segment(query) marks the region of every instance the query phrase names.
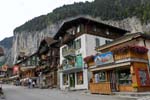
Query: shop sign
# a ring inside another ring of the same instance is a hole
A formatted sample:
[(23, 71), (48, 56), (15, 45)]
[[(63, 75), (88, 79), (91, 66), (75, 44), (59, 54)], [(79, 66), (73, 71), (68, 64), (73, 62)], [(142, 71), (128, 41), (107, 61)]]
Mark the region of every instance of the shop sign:
[(96, 65), (102, 65), (114, 62), (113, 56), (112, 52), (108, 52), (101, 54), (97, 55), (94, 57), (94, 61)]

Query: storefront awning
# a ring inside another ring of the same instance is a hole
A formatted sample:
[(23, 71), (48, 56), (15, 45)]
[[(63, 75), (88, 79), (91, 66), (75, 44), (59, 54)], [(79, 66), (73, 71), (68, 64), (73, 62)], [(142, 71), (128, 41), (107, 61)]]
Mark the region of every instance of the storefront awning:
[(102, 66), (89, 69), (92, 71), (104, 70), (116, 68), (120, 67), (125, 66), (131, 65), (131, 62), (127, 62), (125, 63), (121, 63), (108, 65), (106, 66)]

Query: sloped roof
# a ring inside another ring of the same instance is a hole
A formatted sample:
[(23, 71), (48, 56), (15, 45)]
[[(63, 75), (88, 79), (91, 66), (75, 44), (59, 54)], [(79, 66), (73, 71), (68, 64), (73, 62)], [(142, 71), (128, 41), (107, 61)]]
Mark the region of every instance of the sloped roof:
[(72, 27), (72, 26), (77, 25), (81, 23), (92, 23), (96, 25), (98, 25), (102, 27), (107, 27), (107, 28), (115, 30), (120, 32), (121, 33), (125, 33), (130, 31), (123, 29), (110, 25), (103, 23), (92, 18), (84, 16), (76, 16), (78, 17), (71, 18), (67, 20), (66, 20), (63, 22), (62, 23), (59, 29), (54, 37), (55, 40), (56, 38), (57, 40), (58, 36), (62, 35), (65, 30)]
[(45, 37), (41, 42), (45, 41), (48, 45), (50, 45), (57, 42), (57, 40), (55, 40), (51, 37)]
[(45, 41), (46, 41), (47, 44), (51, 44), (53, 42), (53, 38), (51, 37), (46, 37), (42, 40)]
[(148, 34), (146, 34), (138, 32), (139, 33), (130, 33), (119, 38), (118, 38), (111, 42), (107, 44), (105, 44), (96, 48), (96, 50), (100, 50), (98, 51), (106, 49), (112, 46), (117, 45), (121, 43), (129, 41), (139, 37), (141, 37), (145, 39), (150, 39), (150, 35)]

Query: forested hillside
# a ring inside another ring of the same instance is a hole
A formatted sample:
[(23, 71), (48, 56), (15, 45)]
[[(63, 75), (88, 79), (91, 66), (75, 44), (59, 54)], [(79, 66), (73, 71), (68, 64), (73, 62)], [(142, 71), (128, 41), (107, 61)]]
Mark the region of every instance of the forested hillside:
[(8, 50), (12, 48), (13, 41), (13, 37), (10, 37), (6, 38), (1, 41), (0, 42), (0, 46), (2, 46), (6, 49), (8, 49)]
[(71, 4), (72, 5), (65, 5), (61, 7), (54, 9), (53, 12), (46, 14), (48, 15), (43, 15), (35, 18), (27, 22), (21, 26), (17, 27), (14, 31), (16, 32), (25, 31), (39, 31), (45, 28), (52, 23), (55, 23), (66, 18), (75, 16), (80, 15), (89, 15), (93, 17), (99, 17), (103, 20), (109, 20), (107, 19), (116, 20), (122, 20), (122, 19), (135, 16), (140, 19), (142, 23), (146, 23), (150, 21), (150, 0), (96, 0), (93, 2), (87, 2), (83, 3), (83, 2)]

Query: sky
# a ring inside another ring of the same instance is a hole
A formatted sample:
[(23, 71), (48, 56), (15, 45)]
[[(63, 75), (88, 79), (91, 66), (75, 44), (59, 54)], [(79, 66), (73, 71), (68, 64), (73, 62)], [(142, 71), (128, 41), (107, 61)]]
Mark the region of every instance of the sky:
[(64, 5), (65, 4), (71, 4), (75, 2), (78, 2), (83, 1), (81, 2), (90, 1), (94, 1), (92, 0), (0, 0), (0, 31), (1, 37), (0, 35), (0, 40), (5, 39), (3, 38), (13, 36), (13, 30), (17, 27), (23, 24), (27, 21), (35, 17), (46, 14), (53, 11), (56, 8)]

